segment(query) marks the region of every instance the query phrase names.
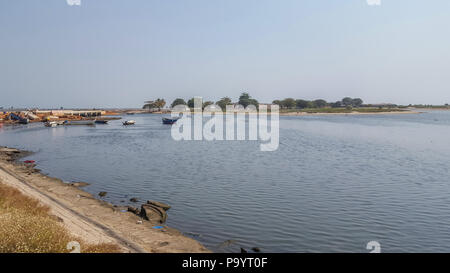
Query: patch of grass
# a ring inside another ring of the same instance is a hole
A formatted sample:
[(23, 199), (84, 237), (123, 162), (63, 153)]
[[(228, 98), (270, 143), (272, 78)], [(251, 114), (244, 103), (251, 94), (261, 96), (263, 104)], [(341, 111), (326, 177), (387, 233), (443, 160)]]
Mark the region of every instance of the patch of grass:
[(44, 216), (49, 214), (49, 208), (41, 205), (38, 201), (28, 197), (24, 195), (18, 190), (0, 183), (0, 209), (3, 210), (14, 209), (27, 211), (31, 214)]
[(0, 253), (66, 253), (71, 251), (67, 249), (67, 244), (72, 241), (76, 241), (80, 243), (82, 253), (103, 253), (120, 252), (119, 246), (112, 244), (98, 244), (94, 245), (84, 243), (82, 239), (73, 237), (56, 219), (49, 214), (49, 208), (44, 206), (40, 205), (38, 201), (24, 195), (18, 190), (0, 183)]

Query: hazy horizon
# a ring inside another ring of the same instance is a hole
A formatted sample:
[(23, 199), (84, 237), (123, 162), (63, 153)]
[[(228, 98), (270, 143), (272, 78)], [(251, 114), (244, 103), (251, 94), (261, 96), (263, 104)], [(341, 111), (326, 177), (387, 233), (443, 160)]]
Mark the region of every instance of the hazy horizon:
[(81, 0), (81, 6), (69, 6), (65, 0), (34, 1), (28, 0), (4, 1), (0, 2), (0, 107), (85, 108), (140, 108), (146, 100), (164, 98), (169, 105), (177, 97), (188, 99), (196, 95), (215, 102), (226, 95), (236, 101), (241, 92), (247, 92), (262, 103), (285, 98), (339, 100), (346, 96), (362, 98), (365, 103), (428, 104), (450, 103), (450, 40), (447, 29), (450, 24), (450, 1), (381, 0), (381, 6), (369, 6), (366, 0), (335, 1), (297, 0), (272, 1), (267, 0), (225, 1), (198, 0), (184, 1), (180, 0), (160, 1)]

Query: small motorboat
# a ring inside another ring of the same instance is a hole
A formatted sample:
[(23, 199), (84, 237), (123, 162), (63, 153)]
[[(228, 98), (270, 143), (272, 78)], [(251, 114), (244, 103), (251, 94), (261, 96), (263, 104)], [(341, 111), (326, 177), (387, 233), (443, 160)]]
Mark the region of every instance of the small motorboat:
[(35, 162), (35, 160), (27, 160), (23, 162), (26, 164), (34, 164)]
[(162, 120), (163, 124), (167, 124), (171, 125), (177, 122), (179, 118), (162, 118)]
[(133, 125), (137, 122), (133, 120), (128, 120), (124, 122), (123, 121), (123, 125)]
[(48, 121), (50, 122), (46, 122), (45, 125), (47, 127), (57, 127), (58, 125), (58, 123), (54, 121)]
[(108, 120), (95, 120), (95, 123), (98, 124), (107, 124), (108, 122)]

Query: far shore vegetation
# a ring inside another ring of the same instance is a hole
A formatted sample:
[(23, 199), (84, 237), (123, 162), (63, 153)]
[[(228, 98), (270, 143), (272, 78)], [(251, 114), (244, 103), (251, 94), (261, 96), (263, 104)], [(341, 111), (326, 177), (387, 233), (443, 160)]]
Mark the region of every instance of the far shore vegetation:
[(409, 107), (422, 109), (438, 109), (436, 110), (443, 109), (450, 109), (450, 108), (449, 104), (439, 105), (431, 105), (417, 104), (413, 105), (411, 104), (407, 106)]
[(82, 239), (73, 237), (61, 224), (56, 216), (51, 215), (48, 207), (40, 205), (39, 201), (29, 198), (16, 189), (0, 183), (0, 253), (67, 253), (71, 251), (67, 249), (67, 244), (72, 241), (76, 241), (80, 243), (82, 253), (105, 253), (120, 252), (119, 246), (112, 244), (89, 244), (83, 243)]
[[(413, 105), (403, 106), (392, 104), (364, 104), (364, 101), (360, 98), (356, 98), (346, 97), (339, 101), (333, 102), (328, 102), (323, 99), (308, 100), (302, 99), (287, 98), (280, 100), (275, 100), (270, 103), (261, 103), (257, 100), (251, 97), (249, 93), (243, 92), (235, 102), (229, 97), (224, 97), (217, 101), (203, 101), (203, 109), (209, 105), (215, 104), (225, 111), (227, 105), (235, 105), (239, 104), (245, 107), (249, 105), (254, 105), (258, 108), (261, 104), (270, 105), (278, 105), (281, 113), (350, 113), (354, 112), (365, 113), (378, 113), (387, 112), (406, 111), (408, 107), (418, 107)], [(159, 98), (153, 101), (147, 101), (142, 108), (151, 111), (161, 111), (167, 103), (163, 98)], [(177, 105), (185, 105), (192, 109), (194, 106), (194, 98), (190, 98), (186, 100), (182, 98), (177, 98), (169, 105), (172, 108)]]

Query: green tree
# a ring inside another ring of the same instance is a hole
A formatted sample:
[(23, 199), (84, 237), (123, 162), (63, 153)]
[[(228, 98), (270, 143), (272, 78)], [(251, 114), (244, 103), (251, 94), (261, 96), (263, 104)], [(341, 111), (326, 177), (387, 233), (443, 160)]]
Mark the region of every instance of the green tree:
[(155, 103), (155, 105), (159, 110), (165, 106), (166, 104), (165, 100), (161, 98), (162, 99), (158, 98), (154, 103)]
[(243, 92), (239, 98), (239, 102), (238, 103), (243, 106), (246, 107), (249, 105), (255, 105), (253, 106), (257, 107), (259, 106), (259, 102), (255, 99), (251, 98), (249, 94), (244, 92), (244, 94)]
[(156, 99), (158, 100), (152, 101), (146, 101), (144, 107), (143, 105), (143, 109), (153, 109), (158, 108), (159, 110), (164, 107), (166, 103), (164, 99), (160, 98)]
[(318, 99), (314, 101), (314, 104), (316, 108), (323, 108), (327, 106), (328, 104), (325, 100), (321, 99)]
[(309, 101), (301, 99), (298, 99), (294, 102), (296, 102), (296, 107), (299, 109), (303, 109), (308, 107), (309, 105)]
[(278, 105), (280, 109), (282, 108), (282, 104), (280, 100), (275, 100), (271, 102), (273, 103), (271, 104)]
[(316, 106), (315, 101), (308, 101), (308, 105), (307, 108), (316, 108)]
[(332, 109), (333, 108), (338, 108), (342, 107), (342, 101), (338, 101), (331, 104)]
[(249, 103), (250, 101), (249, 105), (254, 105), (258, 110), (259, 104), (259, 102), (255, 99), (250, 99)]
[(353, 99), (349, 97), (346, 97), (342, 99), (342, 102), (343, 106), (351, 106), (353, 102)]
[(249, 104), (250, 96), (249, 94), (244, 92), (244, 94), (243, 92), (239, 98), (238, 103), (243, 106), (245, 107)]
[(188, 100), (187, 105), (189, 108), (194, 108), (194, 98), (192, 98)]
[(355, 107), (359, 107), (363, 104), (363, 100), (359, 98), (356, 98), (352, 99), (352, 106)]
[(184, 99), (180, 98), (178, 98), (174, 100), (171, 105), (172, 108), (178, 105), (186, 105), (186, 101), (185, 103)]
[(153, 101), (146, 101), (143, 107), (143, 109), (150, 109), (148, 110), (152, 109), (157, 108), (156, 103)]
[(217, 100), (216, 104), (221, 107), (223, 111), (226, 111), (226, 107), (227, 105), (231, 105), (232, 103), (231, 99), (228, 97), (225, 97), (221, 98), (218, 102)]
[(291, 109), (296, 107), (296, 103), (294, 99), (292, 98), (287, 98), (282, 101), (281, 102), (281, 103), (284, 108)]
[(212, 105), (215, 103), (211, 101), (207, 101), (203, 103), (203, 109), (205, 109), (208, 105)]

